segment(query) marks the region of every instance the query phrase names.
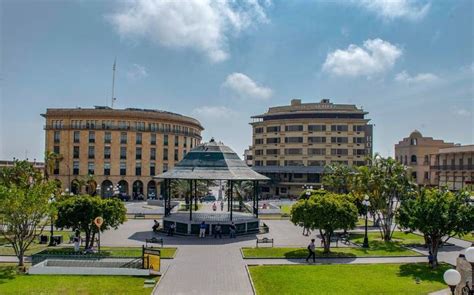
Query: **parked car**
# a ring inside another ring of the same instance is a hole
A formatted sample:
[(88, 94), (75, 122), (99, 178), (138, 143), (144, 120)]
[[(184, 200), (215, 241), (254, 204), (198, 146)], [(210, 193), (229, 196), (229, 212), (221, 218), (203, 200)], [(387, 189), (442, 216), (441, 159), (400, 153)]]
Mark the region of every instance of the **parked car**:
[(216, 197), (212, 195), (209, 195), (204, 197), (201, 199), (205, 202), (212, 202), (216, 201)]

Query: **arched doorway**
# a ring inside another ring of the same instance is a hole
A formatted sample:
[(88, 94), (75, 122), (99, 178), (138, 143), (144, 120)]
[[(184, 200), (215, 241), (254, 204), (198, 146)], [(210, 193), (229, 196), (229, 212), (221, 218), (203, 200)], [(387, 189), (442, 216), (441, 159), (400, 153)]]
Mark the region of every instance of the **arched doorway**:
[(139, 180), (137, 180), (133, 183), (132, 192), (132, 199), (143, 199), (143, 193), (144, 189), (143, 188), (143, 182)]
[(147, 198), (151, 199), (155, 199), (157, 198), (156, 185), (155, 181), (152, 180), (148, 182), (147, 187)]
[(88, 180), (86, 184), (86, 193), (92, 196), (96, 195), (97, 185), (96, 181), (92, 180)]
[(104, 180), (101, 185), (101, 197), (106, 198), (112, 197), (114, 193), (113, 190), (113, 183), (109, 180)]
[(118, 186), (119, 192), (121, 195), (127, 195), (128, 197), (129, 191), (128, 185), (127, 181), (123, 180), (121, 180), (118, 182)]
[(80, 182), (76, 179), (74, 179), (71, 183), (71, 193), (75, 195), (79, 194), (80, 193), (81, 187)]

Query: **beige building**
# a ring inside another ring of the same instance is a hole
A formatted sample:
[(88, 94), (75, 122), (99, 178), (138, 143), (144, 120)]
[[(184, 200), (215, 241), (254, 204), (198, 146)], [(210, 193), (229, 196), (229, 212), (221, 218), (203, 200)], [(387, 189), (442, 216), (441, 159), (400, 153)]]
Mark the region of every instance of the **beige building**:
[(253, 165), (253, 153), (251, 145), (249, 148), (244, 150), (244, 156), (243, 154), (244, 159), (244, 163), (245, 162), (247, 166), (252, 167)]
[(93, 184), (87, 187), (88, 193), (109, 196), (119, 192), (132, 198), (153, 197), (160, 195), (160, 185), (151, 177), (169, 169), (182, 159), (185, 153), (200, 143), (203, 127), (196, 119), (165, 111), (128, 108), (129, 109), (112, 109), (108, 107), (97, 107), (89, 109), (80, 108), (60, 109), (47, 109), (46, 113), (41, 115), (46, 118), (45, 133), (46, 150), (60, 154), (64, 158), (56, 166), (52, 177), (61, 181), (63, 189), (76, 193), (82, 188), (81, 179)]
[(372, 156), (372, 127), (366, 117), (368, 113), (354, 105), (331, 103), (327, 98), (318, 103), (303, 103), (298, 99), (293, 99), (290, 105), (284, 106), (271, 107), (266, 113), (252, 117), (253, 136), (252, 140), (253, 170), (272, 178), (268, 185), (262, 187), (262, 194), (270, 196), (294, 196), (299, 195), (304, 185), (311, 185), (317, 187), (321, 185), (321, 177), (325, 165), (336, 162), (351, 165), (364, 165), (367, 156)]
[(444, 186), (452, 190), (459, 190), (468, 187), (472, 190), (474, 178), (474, 166), (473, 162), (474, 156), (474, 145), (467, 145), (463, 146), (457, 146), (441, 149), (436, 153), (430, 155), (430, 172), (431, 184), (439, 186)]
[(421, 133), (417, 130), (415, 130), (407, 137), (395, 144), (395, 159), (410, 168), (412, 177), (420, 185), (428, 185), (432, 184), (430, 180), (430, 154), (436, 154), (441, 148), (453, 147), (455, 143), (448, 143), (438, 139), (434, 139), (431, 137), (423, 137)]

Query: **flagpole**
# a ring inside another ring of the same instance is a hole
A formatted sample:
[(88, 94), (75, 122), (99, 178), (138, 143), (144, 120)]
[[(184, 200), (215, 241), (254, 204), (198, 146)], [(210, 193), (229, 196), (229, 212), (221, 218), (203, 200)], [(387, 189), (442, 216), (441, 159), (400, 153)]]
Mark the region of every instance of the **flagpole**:
[(114, 94), (115, 82), (115, 78), (116, 62), (116, 57), (115, 57), (113, 66), (113, 70), (112, 85), (112, 91), (111, 104), (112, 109), (114, 105)]

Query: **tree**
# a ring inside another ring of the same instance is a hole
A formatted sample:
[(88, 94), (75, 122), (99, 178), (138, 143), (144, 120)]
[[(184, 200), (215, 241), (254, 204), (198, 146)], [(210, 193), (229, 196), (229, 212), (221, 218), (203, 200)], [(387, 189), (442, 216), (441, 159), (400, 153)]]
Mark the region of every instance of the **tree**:
[(48, 181), (50, 175), (54, 173), (53, 172), (55, 168), (59, 163), (59, 162), (63, 160), (63, 156), (59, 154), (50, 151), (46, 151), (45, 153), (44, 160), (44, 177), (46, 181)]
[(325, 189), (332, 192), (346, 194), (350, 192), (351, 188), (351, 179), (353, 174), (353, 170), (348, 166), (343, 164), (337, 163), (333, 163), (326, 166), (322, 181)]
[(299, 200), (292, 208), (291, 214), (292, 212), (291, 221), (295, 224), (302, 224), (313, 230), (318, 228), (322, 238), (324, 249), (324, 253), (330, 253), (330, 242), (335, 230), (342, 229), (346, 230), (354, 228), (358, 218), (356, 206), (350, 201), (346, 195), (332, 193), (328, 193), (324, 195), (312, 195), (308, 200), (303, 199)]
[(397, 219), (401, 227), (413, 231), (418, 231), (424, 234), (428, 241), (428, 246), (434, 258), (433, 267), (438, 266), (437, 256), (439, 248), (442, 245), (451, 237), (462, 234), (466, 234), (474, 230), (474, 207), (469, 202), (470, 194), (466, 192), (453, 193), (446, 190), (434, 189), (423, 189), (413, 197), (403, 201), (397, 213)]
[(3, 216), (3, 223), (0, 227), (0, 232), (5, 239), (11, 244), (19, 261), (19, 266), (23, 266), (23, 262), (24, 254), (34, 240), (36, 240), (43, 230), (45, 225), (42, 221), (51, 213), (51, 207), (48, 201), (50, 197), (56, 189), (54, 182), (47, 182), (43, 181), (41, 174), (34, 168), (32, 164), (25, 161), (15, 161), (14, 166), (9, 168), (2, 169), (0, 175), (0, 212)]
[(381, 236), (384, 241), (389, 241), (393, 235), (396, 209), (399, 205), (400, 201), (411, 196), (415, 192), (416, 184), (412, 183), (406, 167), (391, 158), (385, 158), (377, 155), (369, 161), (369, 166), (358, 167), (353, 179), (352, 184), (353, 194), (358, 196), (359, 200), (367, 194), (370, 198), (372, 214), (375, 215), (380, 223), (379, 228)]
[(85, 245), (87, 249), (94, 245), (95, 234), (99, 231), (93, 221), (95, 218), (100, 216), (105, 220), (100, 230), (102, 232), (111, 228), (115, 229), (126, 220), (126, 209), (122, 202), (116, 198), (103, 199), (97, 196), (81, 195), (66, 198), (56, 203), (57, 213), (57, 217), (55, 225), (60, 228), (68, 228), (81, 231), (85, 233), (86, 238)]
[(239, 211), (243, 211), (243, 206), (244, 200), (253, 195), (254, 186), (252, 181), (239, 181), (234, 183), (234, 190), (237, 196), (237, 197), (239, 204)]

